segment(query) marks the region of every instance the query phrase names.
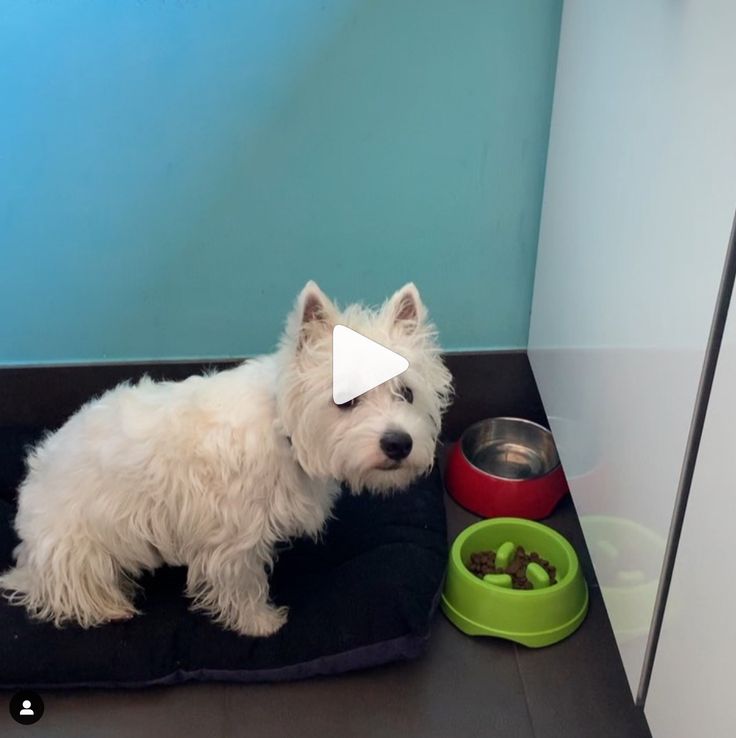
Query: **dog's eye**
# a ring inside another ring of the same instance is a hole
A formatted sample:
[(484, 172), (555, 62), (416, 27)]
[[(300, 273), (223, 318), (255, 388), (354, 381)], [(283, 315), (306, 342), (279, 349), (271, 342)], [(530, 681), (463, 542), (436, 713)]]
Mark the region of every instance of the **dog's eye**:
[(345, 410), (350, 409), (354, 407), (358, 404), (358, 398), (356, 397), (349, 401), (344, 403), (338, 404), (337, 405), (341, 410)]
[(405, 401), (411, 404), (414, 398), (413, 391), (407, 385), (402, 385), (400, 392), (401, 395)]

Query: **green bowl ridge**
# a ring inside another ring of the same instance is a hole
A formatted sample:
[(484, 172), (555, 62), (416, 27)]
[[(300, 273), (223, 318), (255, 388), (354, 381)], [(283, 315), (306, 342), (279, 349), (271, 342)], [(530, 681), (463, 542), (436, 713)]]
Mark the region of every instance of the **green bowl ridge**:
[[(588, 590), (574, 549), (562, 535), (545, 525), (521, 518), (494, 518), (481, 521), (462, 531), (451, 546), (449, 566), (441, 601), (442, 610), (454, 625), (467, 634), (501, 637), (531, 647), (543, 647), (560, 641), (575, 631), (584, 620), (588, 607)], [(499, 586), (476, 576), (467, 569), (471, 553), (491, 549), (496, 550), (505, 543), (510, 541), (530, 552), (534, 551), (556, 567), (557, 584), (528, 590), (520, 590)]]

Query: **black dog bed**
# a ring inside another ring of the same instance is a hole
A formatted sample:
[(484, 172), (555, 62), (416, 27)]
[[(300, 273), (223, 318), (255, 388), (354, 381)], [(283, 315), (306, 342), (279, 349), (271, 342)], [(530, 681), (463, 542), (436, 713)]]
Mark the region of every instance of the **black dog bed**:
[[(130, 687), (210, 680), (241, 682), (288, 680), (363, 668), (420, 655), (426, 646), (432, 614), (436, 608), (447, 558), (446, 531), (441, 482), (436, 471), (406, 492), (386, 497), (341, 495), (322, 543), (298, 540), (282, 547), (272, 578), (273, 601), (290, 606), (289, 622), (274, 636), (262, 639), (243, 637), (223, 630), (203, 615), (189, 612), (183, 591), (186, 572), (176, 568), (163, 568), (142, 579), (143, 589), (136, 603), (143, 613), (124, 623), (106, 625), (86, 631), (72, 626), (62, 629), (29, 620), (24, 609), (0, 601), (0, 688)], [(0, 571), (12, 564), (11, 552), (17, 541), (11, 527), (14, 511), (10, 503), (0, 501)]]

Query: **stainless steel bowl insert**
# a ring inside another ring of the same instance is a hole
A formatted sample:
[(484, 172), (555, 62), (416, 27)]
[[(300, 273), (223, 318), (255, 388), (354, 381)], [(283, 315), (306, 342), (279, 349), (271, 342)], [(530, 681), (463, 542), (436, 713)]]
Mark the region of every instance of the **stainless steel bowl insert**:
[(558, 454), (551, 432), (542, 426), (530, 421), (517, 418), (502, 417), (483, 420), (471, 426), (462, 434), (461, 445), (463, 455), (474, 467), (491, 476), (509, 480), (522, 480), (543, 476), (557, 467), (560, 463)]

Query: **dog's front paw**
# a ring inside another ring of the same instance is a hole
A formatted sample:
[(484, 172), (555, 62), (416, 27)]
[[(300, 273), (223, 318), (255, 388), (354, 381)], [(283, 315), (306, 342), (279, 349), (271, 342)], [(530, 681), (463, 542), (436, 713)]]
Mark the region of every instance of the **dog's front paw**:
[(274, 634), (284, 626), (288, 618), (288, 607), (275, 607), (271, 605), (264, 605), (256, 608), (251, 607), (242, 613), (233, 629), (243, 635), (259, 637), (266, 637)]

